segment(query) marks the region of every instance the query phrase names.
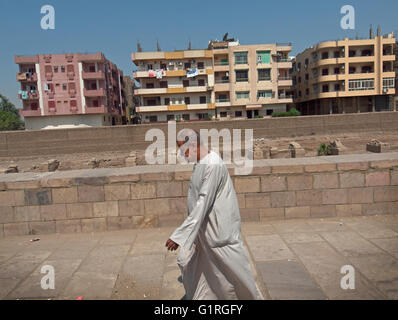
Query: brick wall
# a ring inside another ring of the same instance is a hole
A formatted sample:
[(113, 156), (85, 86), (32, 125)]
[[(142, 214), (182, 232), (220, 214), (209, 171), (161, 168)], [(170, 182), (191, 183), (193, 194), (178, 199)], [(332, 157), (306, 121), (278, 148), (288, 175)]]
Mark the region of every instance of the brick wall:
[[(15, 235), (53, 233), (86, 232), (149, 227), (176, 226), (183, 221), (186, 211), (186, 198), (192, 166), (164, 166), (138, 167), (114, 169), (99, 169), (68, 171), (48, 173), (21, 173), (0, 175), (0, 237)], [(236, 176), (232, 167), (230, 171), (238, 197), (242, 221), (265, 221), (271, 219), (283, 219), (317, 217), (334, 217), (398, 213), (398, 153), (349, 155), (312, 158), (257, 160), (251, 176)]]
[[(145, 141), (145, 133), (150, 129), (155, 127), (164, 131), (167, 139), (167, 124), (163, 124), (84, 128), (10, 132), (0, 132), (0, 157), (47, 155), (87, 152), (115, 151), (120, 150), (143, 150), (151, 143)], [(398, 112), (378, 112), (376, 113), (344, 114), (279, 118), (221, 121), (206, 121), (182, 123), (177, 123), (177, 131), (186, 126), (196, 130), (213, 128), (220, 130), (224, 128), (230, 129), (254, 129), (254, 138), (263, 137), (269, 138), (290, 137), (319, 134), (329, 134), (363, 132), (389, 132), (398, 130)]]

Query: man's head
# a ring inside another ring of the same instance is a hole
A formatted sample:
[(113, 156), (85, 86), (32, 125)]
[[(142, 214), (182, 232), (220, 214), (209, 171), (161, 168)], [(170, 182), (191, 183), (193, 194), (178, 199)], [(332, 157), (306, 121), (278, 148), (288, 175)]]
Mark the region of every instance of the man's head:
[(200, 160), (200, 154), (204, 152), (206, 148), (202, 147), (201, 149), (201, 145), (200, 136), (198, 132), (189, 128), (185, 128), (178, 132), (177, 139), (177, 144), (180, 149), (180, 151), (184, 156), (187, 161), (192, 162), (196, 162)]

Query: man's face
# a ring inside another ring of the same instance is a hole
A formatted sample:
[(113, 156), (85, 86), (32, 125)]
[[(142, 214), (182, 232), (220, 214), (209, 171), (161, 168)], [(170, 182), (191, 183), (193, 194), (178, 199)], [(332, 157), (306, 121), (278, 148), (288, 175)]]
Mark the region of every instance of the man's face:
[(180, 152), (184, 155), (185, 159), (189, 162), (196, 162), (197, 160), (197, 156), (198, 152), (197, 147), (195, 143), (191, 143), (188, 145), (189, 144), (182, 142), (184, 141), (177, 141), (177, 144), (180, 149)]

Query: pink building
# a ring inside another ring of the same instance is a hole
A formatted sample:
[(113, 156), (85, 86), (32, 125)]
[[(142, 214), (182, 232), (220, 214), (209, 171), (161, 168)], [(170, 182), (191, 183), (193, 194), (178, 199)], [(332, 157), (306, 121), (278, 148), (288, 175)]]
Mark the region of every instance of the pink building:
[(23, 108), (19, 114), (25, 118), (26, 129), (38, 129), (83, 126), (104, 126), (121, 124), (125, 111), (125, 106), (123, 88), (123, 73), (117, 66), (105, 58), (104, 54), (100, 52), (95, 54), (55, 54), (28, 56), (14, 56), (15, 63), (19, 65), (19, 71), (16, 78), (21, 84), (19, 96), (23, 103)]

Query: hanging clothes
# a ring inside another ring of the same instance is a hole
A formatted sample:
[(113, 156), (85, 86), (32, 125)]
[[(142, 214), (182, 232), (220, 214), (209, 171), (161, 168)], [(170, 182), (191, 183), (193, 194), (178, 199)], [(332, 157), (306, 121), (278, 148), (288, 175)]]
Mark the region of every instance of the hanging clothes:
[(156, 74), (153, 70), (149, 70), (148, 72), (148, 76), (151, 77), (155, 77), (156, 75)]
[(158, 79), (162, 79), (162, 70), (158, 69), (154, 72), (156, 72), (156, 78)]
[(256, 284), (247, 253), (242, 241), (240, 232), (241, 228), (241, 221), (238, 202), (228, 170), (220, 157), (215, 152), (211, 152), (194, 166), (188, 193), (188, 216), (181, 226), (176, 229), (170, 237), (171, 240), (180, 245), (180, 250), (176, 260), (182, 272), (182, 278), (188, 300), (195, 299), (220, 299), (224, 300), (239, 299), (264, 299)]
[(190, 77), (194, 77), (198, 75), (198, 71), (197, 68), (187, 68), (186, 72), (186, 76), (189, 78)]

